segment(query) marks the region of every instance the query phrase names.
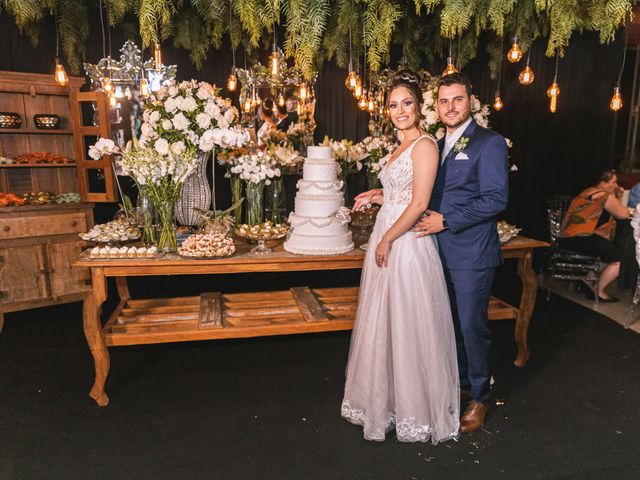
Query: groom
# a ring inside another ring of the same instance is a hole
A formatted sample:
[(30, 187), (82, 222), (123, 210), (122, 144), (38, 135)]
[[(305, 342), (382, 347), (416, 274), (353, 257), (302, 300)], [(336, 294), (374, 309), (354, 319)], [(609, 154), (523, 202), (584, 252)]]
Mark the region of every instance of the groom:
[(460, 431), (464, 433), (472, 432), (482, 427), (489, 406), (491, 373), (490, 364), (491, 335), (488, 325), (488, 305), (495, 269), (502, 262), (499, 240), (495, 224), (495, 216), (506, 208), (508, 191), (507, 146), (503, 136), (481, 127), (470, 117), (471, 85), (467, 76), (461, 73), (453, 73), (439, 79), (437, 95), (437, 111), (446, 128), (446, 135), (438, 144), (441, 155), (441, 164), (436, 179), (427, 213), (415, 228), (419, 236), (436, 234), (450, 299), (455, 329), (460, 377), (461, 397), (470, 401), (460, 423)]

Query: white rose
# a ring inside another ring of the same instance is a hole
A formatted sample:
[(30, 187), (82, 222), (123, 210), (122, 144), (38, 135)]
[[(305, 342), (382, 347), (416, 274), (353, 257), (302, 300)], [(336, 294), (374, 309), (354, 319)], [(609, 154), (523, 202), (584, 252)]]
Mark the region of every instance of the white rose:
[(211, 117), (205, 113), (201, 113), (196, 116), (196, 122), (200, 128), (205, 129), (206, 129), (210, 126), (211, 122)]
[(167, 140), (161, 138), (156, 141), (154, 146), (156, 151), (161, 155), (165, 155), (169, 153), (169, 145), (167, 141)]
[(181, 113), (176, 114), (173, 119), (173, 124), (176, 130), (184, 130), (188, 129), (189, 125), (189, 120), (185, 117), (183, 113), (179, 112)]
[(176, 102), (174, 98), (168, 98), (164, 103), (164, 107), (168, 112), (172, 113), (178, 108)]
[(423, 94), (423, 104), (427, 107), (431, 107), (434, 103), (434, 101), (433, 92), (430, 90)]
[(438, 140), (442, 139), (445, 135), (445, 131), (444, 128), (440, 127), (436, 132), (435, 135)]
[(474, 112), (479, 111), (481, 108), (481, 104), (479, 100), (474, 96), (472, 96), (471, 99), (471, 111)]
[(220, 114), (220, 109), (216, 104), (215, 102), (210, 100), (205, 106), (204, 110), (209, 116), (213, 118), (217, 118)]
[(173, 85), (171, 85), (168, 90), (168, 92), (171, 97), (175, 97), (178, 93), (178, 89)]
[(201, 85), (196, 94), (197, 98), (198, 98), (202, 100), (207, 100), (211, 96), (208, 89)]
[(161, 115), (160, 116), (160, 112), (154, 110), (149, 116), (149, 123), (153, 124), (157, 123), (160, 119)]
[(428, 125), (432, 125), (438, 122), (439, 118), (437, 113), (435, 111), (431, 110), (427, 112), (425, 120)]
[(186, 148), (186, 147), (183, 141), (176, 141), (178, 142), (174, 142), (171, 146), (171, 150), (174, 154), (179, 155), (180, 155), (185, 152)]
[(183, 100), (181, 107), (180, 105), (181, 110), (188, 112), (191, 112), (197, 109), (197, 103), (193, 97), (188, 97)]
[(143, 123), (141, 127), (141, 131), (142, 135), (149, 139), (154, 138), (158, 135), (157, 134), (155, 130), (151, 125), (147, 123)]
[(171, 130), (173, 127), (173, 125), (171, 121), (167, 119), (166, 119), (162, 121), (162, 125), (163, 129), (167, 130)]
[(174, 98), (175, 108), (178, 109), (182, 109), (182, 105), (184, 101), (184, 97), (182, 96), (178, 96)]
[(225, 117), (224, 116), (220, 116), (218, 119), (218, 126), (222, 129), (226, 129), (230, 127), (229, 123)]

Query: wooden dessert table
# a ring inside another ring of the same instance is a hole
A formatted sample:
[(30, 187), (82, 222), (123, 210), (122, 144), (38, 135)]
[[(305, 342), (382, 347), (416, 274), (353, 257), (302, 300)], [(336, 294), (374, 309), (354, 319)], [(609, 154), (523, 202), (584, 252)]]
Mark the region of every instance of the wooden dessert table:
[[(219, 292), (209, 292), (193, 297), (150, 299), (131, 299), (126, 277), (164, 275), (175, 275), (356, 269), (363, 266), (364, 253), (360, 248), (338, 256), (301, 256), (285, 252), (281, 244), (273, 248), (274, 253), (264, 256), (252, 256), (248, 251), (250, 247), (240, 243), (236, 256), (212, 260), (185, 259), (175, 255), (166, 255), (160, 258), (138, 259), (133, 258), (105, 259), (83, 257), (73, 266), (90, 268), (92, 288), (84, 301), (83, 311), (84, 332), (94, 360), (95, 380), (90, 396), (101, 406), (107, 406), (109, 399), (104, 389), (110, 366), (108, 347), (115, 346), (305, 333), (347, 330), (352, 328), (357, 303), (358, 287), (314, 289), (306, 287), (294, 287), (287, 291), (226, 294)], [(515, 338), (518, 352), (515, 365), (524, 366), (528, 360), (527, 331), (537, 292), (536, 278), (531, 267), (532, 250), (548, 244), (523, 237), (516, 237), (502, 247), (504, 258), (518, 258), (518, 271), (523, 287), (519, 306), (515, 307), (492, 297), (489, 312), (490, 320), (516, 319)], [(107, 277), (115, 277), (120, 302), (103, 326), (101, 320), (101, 307), (107, 298)]]

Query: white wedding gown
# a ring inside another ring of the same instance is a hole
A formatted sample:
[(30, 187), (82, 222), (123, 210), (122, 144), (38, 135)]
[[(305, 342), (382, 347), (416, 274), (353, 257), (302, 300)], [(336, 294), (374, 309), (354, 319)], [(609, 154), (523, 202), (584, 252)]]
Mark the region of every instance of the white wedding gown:
[(375, 262), (375, 249), (386, 230), (391, 227), (410, 202), (412, 195), (413, 166), (411, 156), (415, 142), (388, 167), (383, 168), (379, 176), (384, 188), (384, 204), (380, 210), (370, 239), (362, 273), (356, 318), (352, 336), (346, 375), (345, 393), (341, 408), (341, 415), (350, 422), (364, 426), (364, 439), (382, 441), (386, 433), (395, 427), (397, 439), (404, 442), (430, 441), (434, 444), (457, 437), (459, 426), (459, 383), (454, 332), (448, 295), (435, 239), (431, 236), (419, 238), (409, 230), (392, 243), (387, 267), (378, 267)]

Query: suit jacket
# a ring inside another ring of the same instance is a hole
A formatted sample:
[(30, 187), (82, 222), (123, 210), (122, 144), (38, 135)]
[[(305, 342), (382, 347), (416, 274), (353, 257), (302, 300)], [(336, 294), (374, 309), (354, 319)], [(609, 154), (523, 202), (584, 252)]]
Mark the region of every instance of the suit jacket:
[(289, 114), (287, 117), (283, 118), (280, 122), (275, 125), (277, 129), (286, 133), (292, 123), (291, 117)]
[[(446, 268), (453, 269), (473, 269), (494, 267), (502, 263), (499, 239), (495, 223), (495, 216), (506, 208), (508, 197), (508, 150), (504, 137), (493, 131), (480, 127), (473, 120), (465, 130), (461, 138), (467, 138), (468, 142), (462, 152), (456, 152), (453, 147), (439, 167), (430, 202), (430, 209), (442, 213), (445, 217), (449, 228), (441, 232), (437, 236), (441, 257)], [(444, 138), (438, 142), (439, 150), (443, 152)]]

